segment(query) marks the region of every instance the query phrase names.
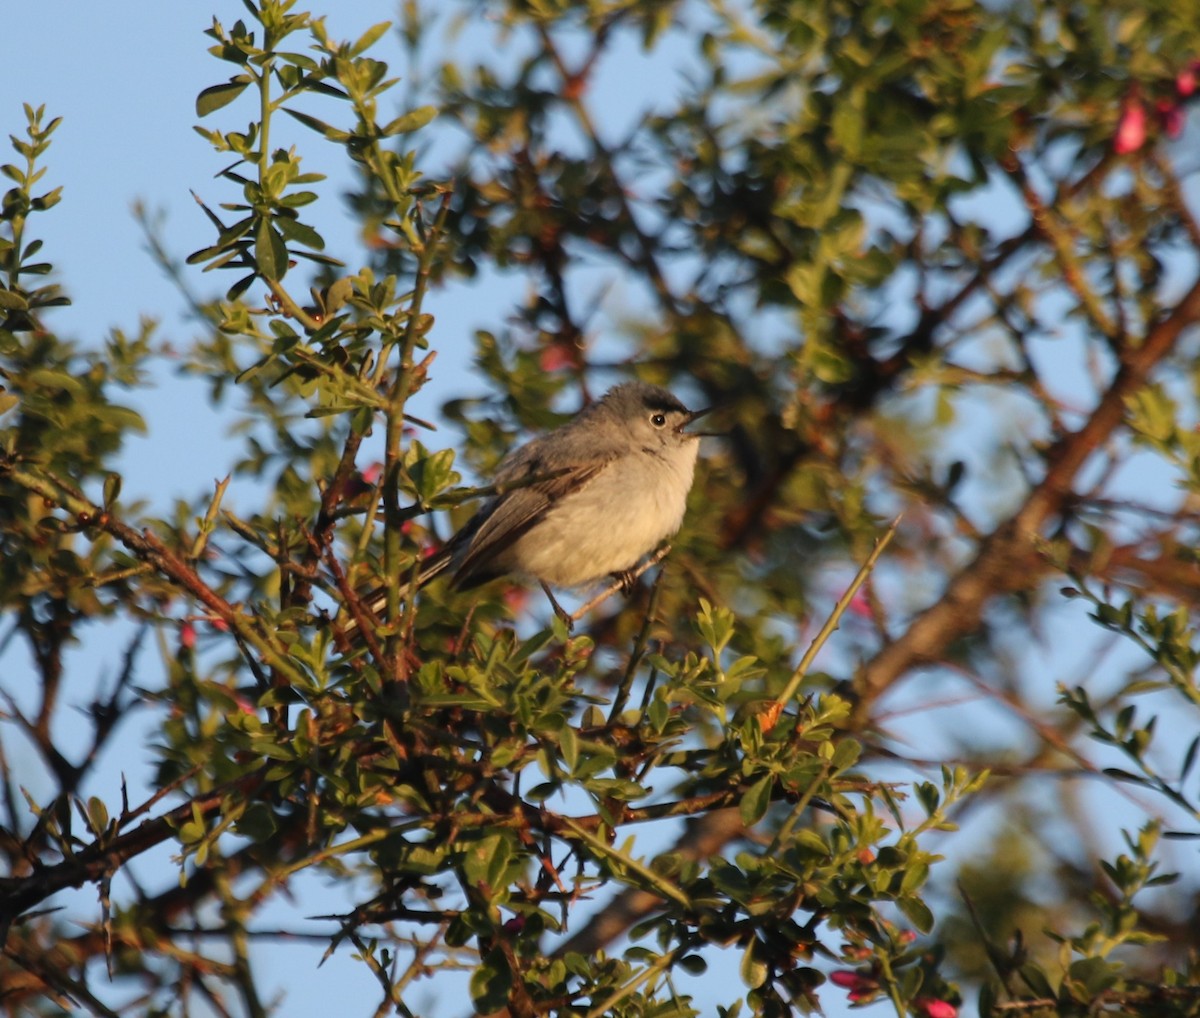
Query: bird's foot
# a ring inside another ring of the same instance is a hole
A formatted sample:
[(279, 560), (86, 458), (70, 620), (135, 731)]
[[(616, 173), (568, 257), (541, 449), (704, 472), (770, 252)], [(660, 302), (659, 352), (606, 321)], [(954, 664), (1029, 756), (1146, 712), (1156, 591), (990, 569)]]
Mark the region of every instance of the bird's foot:
[(612, 578), (619, 585), (621, 592), (627, 596), (631, 594), (641, 575), (644, 570), (640, 570), (635, 568), (610, 574)]

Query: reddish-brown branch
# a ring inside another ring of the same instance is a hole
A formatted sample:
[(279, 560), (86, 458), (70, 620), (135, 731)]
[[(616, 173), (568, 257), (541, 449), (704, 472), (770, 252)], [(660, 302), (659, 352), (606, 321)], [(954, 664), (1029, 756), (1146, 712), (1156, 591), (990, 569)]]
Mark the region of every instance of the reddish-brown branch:
[(1086, 462), (1123, 421), (1126, 398), (1145, 385), (1153, 369), (1174, 349), (1182, 330), (1200, 320), (1200, 282), (1196, 283), (1177, 306), (1150, 329), (1141, 345), (1126, 345), (1119, 370), (1082, 428), (1063, 436), (1047, 450), (1043, 480), (1031, 491), (1018, 511), (983, 541), (975, 557), (951, 581), (942, 598), (915, 618), (904, 633), (882, 650), (862, 669), (855, 687), (860, 699), (855, 712), (855, 725), (867, 725), (874, 700), (910, 669), (937, 659), (951, 643), (977, 628), (984, 608), (994, 597), (1020, 589), (1034, 589), (1053, 568), (1037, 549), (1045, 524), (1065, 509), (1072, 499), (1075, 481)]
[(196, 810), (204, 818), (216, 813), (227, 796), (236, 792), (247, 797), (262, 783), (262, 776), (255, 773), (203, 796), (195, 798), (156, 818), (147, 820), (133, 830), (110, 839), (102, 838), (55, 865), (42, 868), (22, 878), (0, 880), (0, 945), (6, 940), (11, 923), (19, 916), (63, 889), (78, 887), (113, 873), (124, 863), (172, 837), (177, 826), (192, 819)]
[[(662, 897), (639, 888), (629, 887), (613, 897), (597, 916), (554, 951), (559, 958), (569, 952), (591, 954), (601, 949), (635, 924), (662, 906)], [(678, 841), (676, 851), (685, 859), (704, 860), (717, 853), (728, 842), (744, 834), (745, 828), (737, 808), (714, 809), (690, 821)]]

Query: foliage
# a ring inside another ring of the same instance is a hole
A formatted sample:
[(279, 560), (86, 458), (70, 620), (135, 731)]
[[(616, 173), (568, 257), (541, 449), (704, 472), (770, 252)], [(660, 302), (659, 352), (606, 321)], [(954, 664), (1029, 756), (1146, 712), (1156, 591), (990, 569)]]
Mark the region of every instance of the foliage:
[[(809, 1012), (843, 997), (929, 1018), (955, 1014), (969, 984), (984, 1014), (1198, 1013), (1193, 931), (1153, 889), (1176, 879), (1157, 859), (1164, 832), (1190, 851), (1200, 817), (1192, 780), (1197, 695), (1194, 328), (1200, 315), (1200, 227), (1189, 206), (1187, 168), (1172, 145), (1194, 93), (1200, 14), (1176, 3), (803, 0), (739, 4), (475, 3), (505, 42), (493, 63), (445, 62), (398, 106), (383, 23), (344, 43), (290, 0), (246, 1), (249, 19), (210, 27), (211, 53), (234, 72), (197, 97), (198, 130), (225, 162), (210, 243), (187, 260), (228, 283), (220, 299), (195, 299), (203, 332), (185, 359), (245, 441), (229, 477), (164, 520), (121, 498), (118, 454), (143, 421), (117, 394), (144, 385), (156, 351), (150, 329), (87, 349), (50, 331), (61, 295), (27, 230), (59, 197), (41, 186), (54, 121), (31, 107), (0, 212), (0, 602), (7, 624), (0, 646), (27, 645), (38, 684), (33, 706), (5, 686), (1, 720), (33, 744), (56, 792), (36, 799), (3, 754), (0, 1000), (14, 1013), (185, 1011), (201, 998), (223, 1013), (266, 1014), (272, 1005), (252, 950), (264, 906), (318, 873), (346, 888), (345, 910), (322, 925), (327, 954), (354, 952), (387, 1010), (409, 1015), (428, 980), (466, 986), (478, 1013), (660, 1015)], [(488, 488), (463, 486), (520, 438), (627, 372), (715, 402), (728, 437), (706, 457), (683, 532), (661, 575), (589, 615), (577, 633), (542, 618), (519, 586), (405, 593), (446, 512), (458, 523)], [(429, 303), (506, 271), (532, 287), (508, 324), (475, 336), (475, 377), (444, 408), (461, 440), (435, 435), (411, 409), (446, 345)], [(1073, 852), (1058, 849), (1083, 776), (1143, 792), (1136, 833)], [(88, 742), (65, 744), (60, 723), (72, 647), (101, 624), (128, 638), (113, 681), (84, 704)], [(612, 56), (687, 66), (677, 98), (656, 96), (620, 137), (602, 121), (604, 70)], [(301, 168), (311, 145), (335, 149), (352, 169), (362, 251), (339, 260), (325, 250), (321, 177)], [(155, 778), (143, 797), (85, 787), (134, 708), (156, 718)], [(397, 33), (414, 74), (447, 24), (410, 3)], [(116, 895), (112, 878), (169, 843), (179, 877)], [(1137, 652), (1092, 669), (1075, 605)], [(47, 907), (60, 891), (95, 884), (101, 898), (83, 934)], [(967, 687), (989, 713), (904, 720), (943, 691)], [(990, 803), (1007, 810), (990, 857), (955, 832)], [(698, 991), (687, 981), (736, 953), (743, 987)], [(1080, 676), (1047, 701), (1062, 641), (1050, 631), (1071, 631)], [(422, 147), (453, 125), (461, 144), (449, 168), (434, 170)], [(1007, 745), (994, 719), (1004, 708), (1023, 724)], [(361, 592), (382, 585), (390, 599), (377, 619)], [(886, 551), (881, 520), (905, 516)]]

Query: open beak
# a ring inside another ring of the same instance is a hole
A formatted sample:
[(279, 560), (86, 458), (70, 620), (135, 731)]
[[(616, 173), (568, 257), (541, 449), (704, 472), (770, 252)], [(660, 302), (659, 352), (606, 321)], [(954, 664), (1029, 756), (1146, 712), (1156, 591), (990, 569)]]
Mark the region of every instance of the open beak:
[(709, 407), (688, 412), (687, 418), (680, 426), (678, 430), (682, 434), (686, 434), (695, 437), (720, 437), (725, 433), (712, 432), (685, 431), (692, 423), (710, 413), (716, 407)]

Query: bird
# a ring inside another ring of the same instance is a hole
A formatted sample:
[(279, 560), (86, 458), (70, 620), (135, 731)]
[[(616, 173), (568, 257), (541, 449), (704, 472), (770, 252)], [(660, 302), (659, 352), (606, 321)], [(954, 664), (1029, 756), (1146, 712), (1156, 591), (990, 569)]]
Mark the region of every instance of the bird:
[[(618, 384), (563, 425), (515, 449), (500, 462), (492, 479), (495, 491), (453, 537), (422, 563), (414, 581), (406, 583), (405, 594), (448, 572), (452, 589), (465, 591), (510, 574), (539, 582), (560, 617), (572, 622), (554, 598), (551, 588), (582, 588), (611, 576), (621, 579), (627, 591), (632, 582), (631, 572), (642, 559), (677, 533), (682, 524), (703, 433), (684, 430), (712, 409), (690, 410), (666, 388), (639, 381)], [(365, 597), (363, 602), (377, 615), (387, 603), (386, 587)]]

